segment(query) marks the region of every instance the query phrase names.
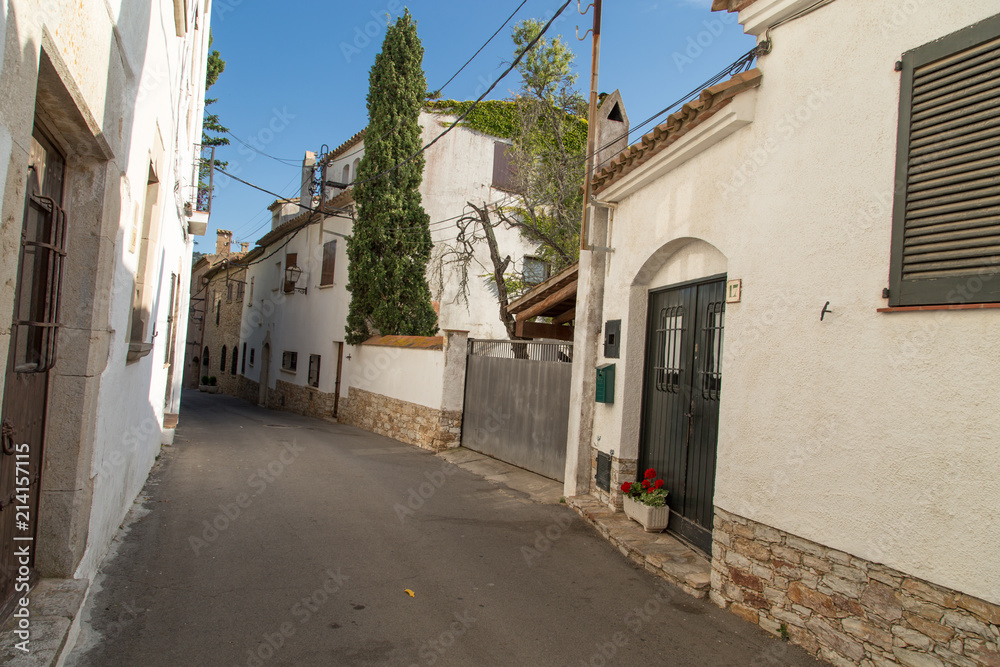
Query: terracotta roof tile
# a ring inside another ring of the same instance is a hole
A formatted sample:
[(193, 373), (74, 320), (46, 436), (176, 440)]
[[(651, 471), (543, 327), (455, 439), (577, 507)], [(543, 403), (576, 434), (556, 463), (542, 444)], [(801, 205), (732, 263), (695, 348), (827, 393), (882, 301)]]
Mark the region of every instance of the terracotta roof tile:
[(742, 10), (754, 3), (757, 0), (713, 0), (712, 11), (720, 11), (737, 12)]
[(367, 128), (365, 128), (356, 133), (340, 145), (328, 153), (324, 161), (328, 164), (339, 157), (341, 155), (348, 149), (354, 146), (364, 139)]
[(625, 149), (616, 157), (610, 160), (602, 170), (594, 176), (593, 191), (597, 192), (609, 186), (646, 162), (654, 156), (671, 145), (692, 129), (712, 116), (731, 102), (732, 98), (742, 92), (759, 86), (762, 80), (762, 75), (758, 69), (752, 69), (702, 91), (697, 99), (683, 105), (681, 109), (668, 117), (666, 121), (644, 135), (640, 141)]
[(423, 349), (434, 350), (442, 350), (444, 345), (444, 340), (443, 336), (417, 336), (395, 335), (388, 335), (386, 336), (375, 336), (363, 342), (362, 345), (369, 346), (381, 346), (403, 348)]

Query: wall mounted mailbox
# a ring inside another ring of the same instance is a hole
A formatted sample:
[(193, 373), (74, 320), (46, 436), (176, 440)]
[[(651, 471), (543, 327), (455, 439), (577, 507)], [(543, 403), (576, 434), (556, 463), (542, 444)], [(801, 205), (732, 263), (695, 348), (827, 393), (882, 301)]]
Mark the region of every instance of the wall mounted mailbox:
[(620, 354), (620, 345), (621, 319), (617, 320), (610, 320), (605, 323), (604, 350), (604, 358), (619, 358)]
[(596, 370), (596, 402), (605, 403), (610, 404), (614, 402), (615, 374), (615, 363), (598, 366)]

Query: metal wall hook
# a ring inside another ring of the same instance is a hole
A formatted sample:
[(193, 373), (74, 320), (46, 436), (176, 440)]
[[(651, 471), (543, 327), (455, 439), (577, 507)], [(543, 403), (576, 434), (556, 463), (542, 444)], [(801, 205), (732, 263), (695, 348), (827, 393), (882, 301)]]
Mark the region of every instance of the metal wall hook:
[(830, 301), (827, 301), (823, 308), (821, 312), (821, 321), (824, 321), (825, 315), (826, 314), (830, 313), (831, 314), (834, 312), (828, 309), (829, 304), (830, 306)]
[(579, 26), (576, 26), (576, 38), (580, 41), (584, 41), (587, 37), (588, 35), (593, 33), (593, 29), (588, 29), (582, 38), (579, 34)]
[(581, 0), (577, 0), (578, 11), (581, 15), (585, 15), (595, 6), (594, 3), (590, 3), (585, 10), (581, 10)]

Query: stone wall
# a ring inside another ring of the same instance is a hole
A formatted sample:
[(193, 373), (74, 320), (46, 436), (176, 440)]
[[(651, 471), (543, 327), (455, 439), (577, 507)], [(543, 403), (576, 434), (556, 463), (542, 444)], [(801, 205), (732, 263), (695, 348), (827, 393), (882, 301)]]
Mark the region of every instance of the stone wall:
[[(205, 299), (204, 330), (202, 344), (202, 355), (204, 347), (209, 347), (209, 365), (202, 364), (201, 375), (215, 376), (221, 392), (231, 395), (238, 395), (241, 377), (240, 372), (246, 362), (241, 358), (240, 329), (242, 320), (243, 302), (242, 297), (236, 298), (237, 291), (236, 283), (246, 279), (246, 269), (232, 271), (228, 276), (228, 280), (233, 283), (233, 299), (228, 299), (229, 293), (226, 271), (221, 271), (212, 276), (203, 293)], [(223, 346), (227, 349), (225, 368), (220, 368), (221, 356)], [(234, 350), (238, 356), (236, 373), (232, 373), (232, 361)], [(216, 325), (216, 310), (217, 306), (219, 310), (219, 321)]]
[(351, 387), (348, 395), (341, 400), (339, 421), (410, 444), (434, 451), (455, 447), (460, 444), (462, 412), (439, 410)]
[[(313, 387), (300, 385), (278, 379), (275, 383), (275, 389), (268, 388), (267, 395), (267, 408), (282, 410), (319, 418), (333, 418), (335, 398), (334, 394), (322, 392)], [(259, 389), (259, 383), (254, 383)], [(253, 400), (257, 400), (256, 395)]]
[(622, 510), (623, 506), (622, 494), (619, 487), (625, 482), (633, 482), (637, 480), (638, 470), (638, 459), (624, 459), (612, 456), (611, 463), (611, 470), (609, 491), (604, 491), (596, 486), (597, 463), (598, 448), (591, 448), (591, 493), (604, 504), (613, 509)]
[(244, 376), (239, 375), (234, 395), (256, 405), (259, 398), (259, 383)]
[(773, 634), (788, 639), (834, 665), (930, 667), (1000, 667), (1000, 606), (911, 577), (884, 565), (873, 563), (715, 508), (711, 600)]

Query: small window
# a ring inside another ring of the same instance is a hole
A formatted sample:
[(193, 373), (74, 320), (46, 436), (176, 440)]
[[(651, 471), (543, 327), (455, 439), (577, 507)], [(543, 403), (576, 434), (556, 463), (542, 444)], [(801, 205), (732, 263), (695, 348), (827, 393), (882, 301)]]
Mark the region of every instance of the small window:
[(531, 285), (535, 285), (545, 281), (549, 276), (549, 268), (547, 263), (542, 259), (535, 257), (525, 257), (523, 261), (523, 278), (524, 282)]
[(245, 374), (246, 366), (246, 359), (247, 347), (246, 343), (243, 343), (242, 351), (241, 374)]
[(245, 292), (245, 281), (240, 281), (236, 283), (236, 297), (238, 300), (242, 300), (244, 296)]
[(255, 348), (251, 348), (250, 351), (249, 364), (252, 368), (254, 366), (255, 354)]
[(337, 242), (334, 240), (324, 244), (323, 249), (323, 255), (320, 285), (332, 285), (334, 281), (334, 276), (336, 257)]
[(234, 347), (232, 355), (232, 359), (231, 363), (230, 372), (233, 376), (237, 374), (238, 362), (239, 353), (238, 352), (238, 348)]
[(350, 183), (350, 164), (345, 164), (343, 168), (342, 175), (342, 182), (345, 186)]
[(226, 367), (227, 351), (227, 346), (222, 346), (220, 366), (219, 368), (220, 372), (224, 372)]
[(250, 282), (249, 293), (249, 297), (247, 301), (248, 308), (252, 305), (254, 288), (254, 277), (251, 277)]
[(234, 283), (228, 281), (227, 286), (227, 302), (231, 302), (233, 300), (234, 292)]
[(356, 158), (353, 163), (353, 180), (357, 180), (358, 176), (358, 172), (360, 164), (360, 158)]
[(289, 351), (284, 351), (282, 357), (282, 370), (293, 371), (293, 372), (297, 370), (297, 352)]
[(315, 387), (319, 387), (320, 361), (320, 355), (312, 354), (309, 359), (309, 369), (308, 382), (309, 386)]
[(498, 141), (494, 143), (494, 155), (492, 187), (506, 191), (513, 192), (517, 190), (515, 176), (512, 159), (512, 146), (503, 142)]
[(208, 367), (210, 363), (210, 355), (209, 348), (206, 346), (203, 351), (202, 362), (203, 366)]
[(220, 324), (221, 308), (221, 299), (216, 301), (216, 310), (215, 323), (217, 327)]

